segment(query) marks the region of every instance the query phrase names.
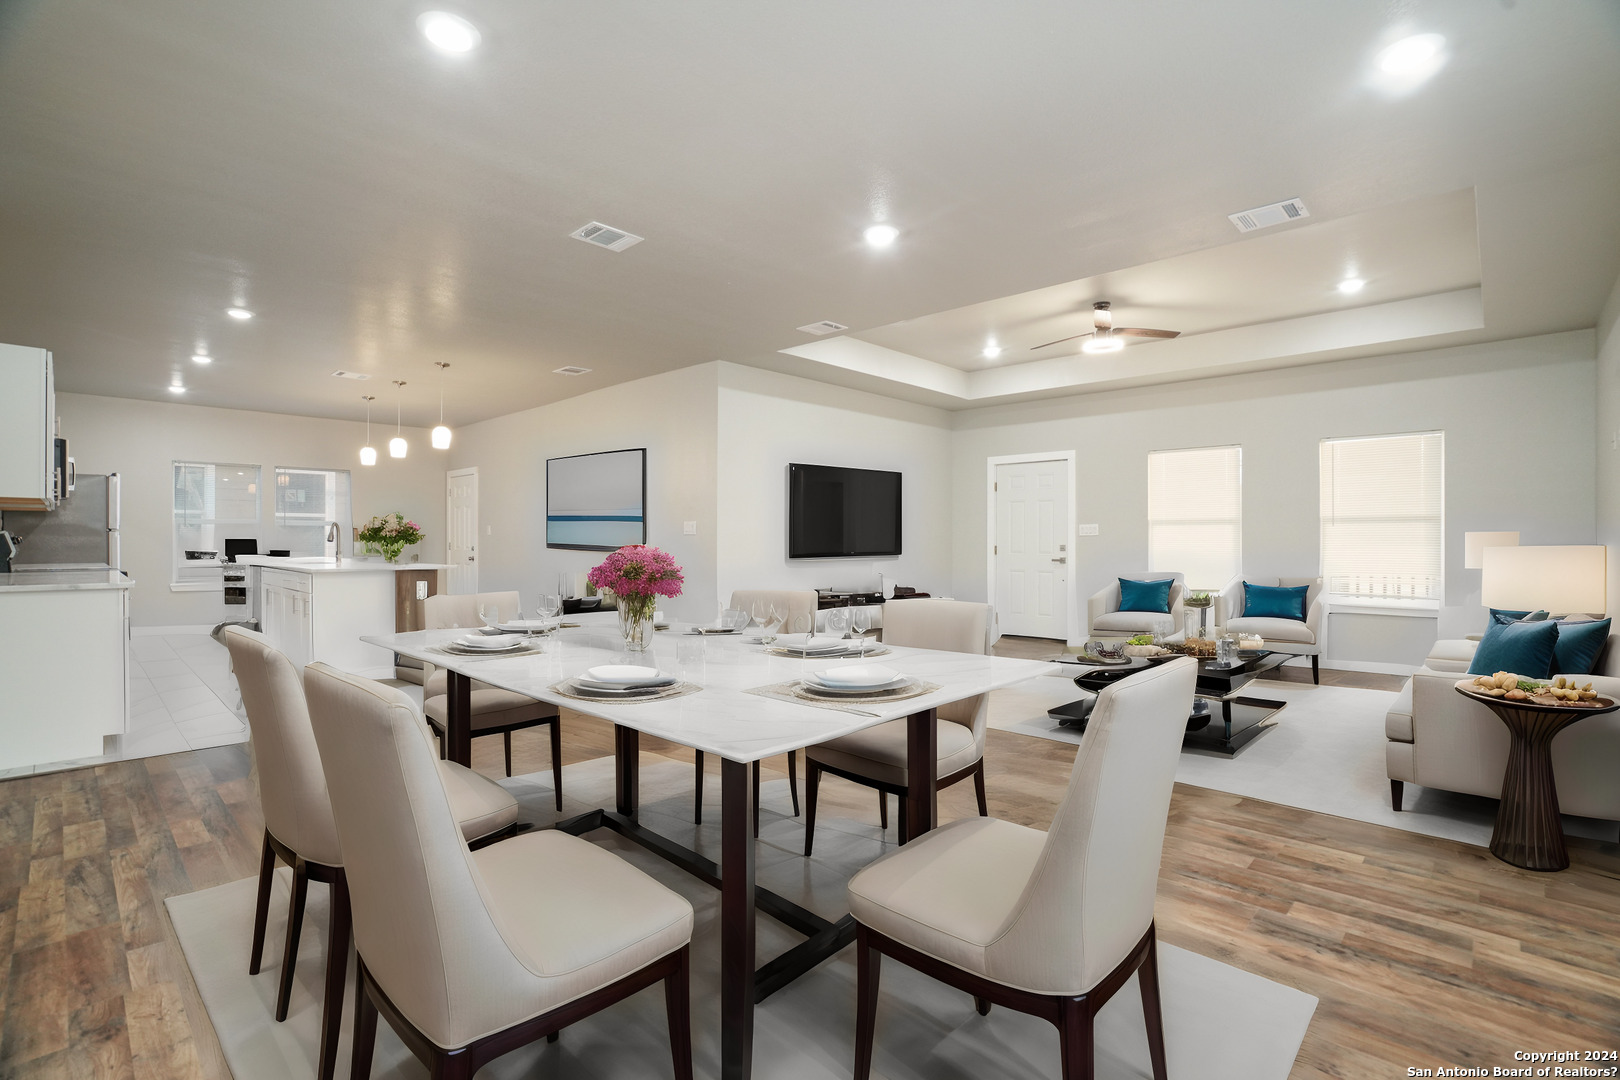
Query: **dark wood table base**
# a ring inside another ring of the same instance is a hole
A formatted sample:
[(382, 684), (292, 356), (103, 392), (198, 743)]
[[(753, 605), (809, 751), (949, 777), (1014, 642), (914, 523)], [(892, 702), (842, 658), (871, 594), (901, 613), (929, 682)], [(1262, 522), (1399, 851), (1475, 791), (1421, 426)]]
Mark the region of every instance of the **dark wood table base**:
[(1494, 703), (1490, 706), (1509, 728), (1512, 739), (1490, 846), (1491, 854), (1512, 865), (1531, 870), (1548, 872), (1566, 869), (1569, 865), (1550, 753), (1552, 738), (1582, 715), (1532, 711)]

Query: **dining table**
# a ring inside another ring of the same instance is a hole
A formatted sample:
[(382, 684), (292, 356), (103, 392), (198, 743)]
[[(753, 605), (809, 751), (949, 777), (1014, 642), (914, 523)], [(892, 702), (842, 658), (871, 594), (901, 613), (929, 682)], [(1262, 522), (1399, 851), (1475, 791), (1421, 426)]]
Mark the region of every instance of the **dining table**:
[[(623, 637), (604, 620), (536, 636), (521, 655), (465, 655), (447, 650), (468, 628), (367, 636), (362, 640), (447, 671), (447, 758), (470, 765), (472, 681), (558, 705), (614, 725), (615, 803), (568, 819), (554, 826), (578, 836), (605, 827), (691, 873), (721, 892), (721, 1076), (726, 1080), (751, 1077), (755, 1004), (852, 943), (856, 932), (852, 915), (832, 921), (766, 889), (756, 888), (750, 769), (753, 763), (891, 721), (906, 721), (908, 776), (933, 776), (937, 757), (936, 709), (1049, 673), (1054, 666), (1044, 661), (877, 645), (884, 653), (866, 658), (922, 682), (928, 692), (901, 700), (811, 703), (790, 694), (806, 675), (859, 660), (796, 655), (743, 634), (701, 634), (681, 623), (655, 634), (649, 650), (627, 653)], [(719, 864), (638, 822), (639, 738), (643, 733), (717, 756), (721, 762), (721, 842)], [(683, 693), (643, 700), (584, 699), (567, 692), (569, 680), (607, 663), (652, 666), (681, 678)], [(803, 941), (756, 968), (755, 911), (762, 911), (805, 937)], [(909, 837), (914, 839), (937, 824), (936, 785), (910, 784), (905, 803)]]

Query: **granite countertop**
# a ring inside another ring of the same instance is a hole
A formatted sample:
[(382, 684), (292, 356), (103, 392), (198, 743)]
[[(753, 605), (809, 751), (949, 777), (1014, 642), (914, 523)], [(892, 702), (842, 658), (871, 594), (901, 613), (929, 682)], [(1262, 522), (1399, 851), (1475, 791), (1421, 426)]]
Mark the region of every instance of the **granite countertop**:
[(136, 584), (132, 578), (118, 570), (44, 570), (22, 571), (0, 574), (0, 592), (47, 591), (67, 591), (127, 589)]
[(255, 555), (238, 557), (237, 564), (278, 569), (300, 573), (368, 573), (448, 569), (448, 564), (418, 563), (399, 562), (389, 563), (379, 557), (368, 559), (345, 556), (340, 564), (328, 558), (314, 557), (278, 557)]

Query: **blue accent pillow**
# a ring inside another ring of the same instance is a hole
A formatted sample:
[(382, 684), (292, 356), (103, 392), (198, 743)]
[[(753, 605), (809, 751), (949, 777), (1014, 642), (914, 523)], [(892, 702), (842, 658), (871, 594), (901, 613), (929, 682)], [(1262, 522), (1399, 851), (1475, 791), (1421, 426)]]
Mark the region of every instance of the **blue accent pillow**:
[(1611, 619), (1576, 622), (1561, 621), (1554, 624), (1558, 626), (1553, 674), (1591, 674), (1610, 633)]
[(1551, 675), (1559, 631), (1559, 623), (1546, 620), (1535, 622), (1493, 623), (1486, 631), (1477, 648), (1468, 671), (1470, 675), (1488, 675), (1500, 671), (1508, 671), (1529, 679), (1545, 679)]
[(1306, 621), (1306, 602), (1309, 586), (1285, 587), (1270, 587), (1251, 584), (1244, 581), (1244, 608), (1241, 617), (1264, 617)]
[(1168, 614), (1170, 610), (1169, 597), (1174, 578), (1147, 581), (1119, 578), (1119, 584), (1121, 597), (1119, 610), (1123, 612), (1147, 612)]

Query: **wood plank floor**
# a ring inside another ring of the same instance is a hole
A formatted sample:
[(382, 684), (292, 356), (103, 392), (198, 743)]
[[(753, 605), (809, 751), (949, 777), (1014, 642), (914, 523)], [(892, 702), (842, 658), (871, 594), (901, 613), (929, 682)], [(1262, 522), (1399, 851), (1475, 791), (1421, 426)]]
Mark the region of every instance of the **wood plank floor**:
[[(1404, 1077), (1408, 1065), (1510, 1065), (1514, 1049), (1614, 1048), (1620, 1028), (1620, 846), (1571, 839), (1572, 869), (1554, 876), (1515, 870), (1473, 847), (1206, 790), (1177, 786), (1159, 888), (1158, 919), (1162, 939), (1313, 993), (1322, 1000), (1293, 1073), (1296, 1078)], [(254, 874), (262, 825), (244, 745), (0, 781), (0, 1077), (171, 1080), (229, 1077), (168, 922), (162, 899)], [(995, 730), (988, 733), (987, 778), (992, 814), (1038, 827), (1046, 827), (1068, 781), (1073, 747)], [(564, 756), (572, 763), (612, 752), (608, 726), (564, 712)], [(871, 791), (829, 777), (823, 784), (823, 807), (876, 819)], [(515, 736), (515, 771), (537, 771), (550, 766), (544, 732), (524, 731)], [(502, 773), (500, 739), (476, 740), (474, 764), (490, 776)], [(942, 819), (973, 814), (971, 784), (941, 794)], [(689, 751), (644, 739), (644, 750), (690, 761)], [(1243, 1008), (1243, 1002), (1209, 1002), (1210, 1009)]]

